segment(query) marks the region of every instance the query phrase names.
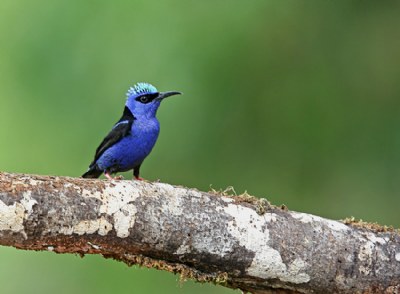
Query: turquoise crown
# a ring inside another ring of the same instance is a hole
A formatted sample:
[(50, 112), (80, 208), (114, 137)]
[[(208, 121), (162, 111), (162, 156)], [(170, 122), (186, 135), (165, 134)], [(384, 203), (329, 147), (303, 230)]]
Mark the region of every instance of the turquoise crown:
[(134, 85), (134, 86), (129, 88), (126, 94), (126, 95), (129, 99), (130, 96), (135, 96), (148, 93), (154, 93), (158, 92), (156, 88), (152, 85), (148, 83), (141, 82)]

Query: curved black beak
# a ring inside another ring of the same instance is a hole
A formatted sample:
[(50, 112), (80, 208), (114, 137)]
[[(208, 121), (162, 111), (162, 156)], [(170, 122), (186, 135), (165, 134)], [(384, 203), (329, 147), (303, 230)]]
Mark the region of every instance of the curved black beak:
[(163, 100), (165, 98), (175, 95), (180, 95), (183, 93), (175, 91), (170, 91), (168, 92), (160, 92), (156, 99), (159, 100)]

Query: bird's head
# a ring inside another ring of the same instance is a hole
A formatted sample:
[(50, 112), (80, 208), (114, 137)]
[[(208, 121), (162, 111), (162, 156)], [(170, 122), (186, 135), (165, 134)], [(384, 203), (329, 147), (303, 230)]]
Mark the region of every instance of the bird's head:
[(134, 116), (138, 117), (142, 116), (149, 117), (154, 117), (161, 102), (165, 98), (182, 93), (174, 91), (168, 92), (158, 92), (156, 88), (152, 85), (147, 83), (138, 83), (131, 87), (130, 87), (126, 95), (127, 95), (126, 105)]

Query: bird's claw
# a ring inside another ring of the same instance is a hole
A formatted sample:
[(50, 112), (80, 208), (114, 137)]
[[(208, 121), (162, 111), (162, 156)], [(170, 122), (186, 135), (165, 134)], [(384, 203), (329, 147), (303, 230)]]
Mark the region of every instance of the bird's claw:
[(105, 172), (104, 175), (107, 179), (112, 180), (114, 179), (109, 173)]
[(124, 177), (121, 175), (117, 176), (113, 178), (110, 174), (106, 172), (105, 174), (104, 172), (105, 177), (110, 180), (124, 180)]

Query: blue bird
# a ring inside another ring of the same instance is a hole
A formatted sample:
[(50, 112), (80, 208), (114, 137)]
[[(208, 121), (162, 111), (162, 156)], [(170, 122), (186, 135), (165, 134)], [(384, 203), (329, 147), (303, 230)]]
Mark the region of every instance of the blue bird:
[(96, 150), (94, 159), (90, 165), (88, 171), (81, 176), (84, 178), (97, 178), (103, 173), (108, 179), (112, 179), (111, 173), (124, 172), (133, 169), (133, 175), (138, 180), (143, 180), (139, 176), (139, 172), (141, 165), (145, 158), (149, 155), (157, 140), (160, 128), (159, 123), (156, 117), (156, 113), (163, 99), (175, 95), (182, 94), (176, 91), (168, 92), (158, 92), (156, 88), (150, 84), (146, 83), (139, 83), (129, 88), (125, 105), (122, 117), (113, 127), (109, 134), (103, 140)]

